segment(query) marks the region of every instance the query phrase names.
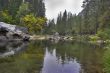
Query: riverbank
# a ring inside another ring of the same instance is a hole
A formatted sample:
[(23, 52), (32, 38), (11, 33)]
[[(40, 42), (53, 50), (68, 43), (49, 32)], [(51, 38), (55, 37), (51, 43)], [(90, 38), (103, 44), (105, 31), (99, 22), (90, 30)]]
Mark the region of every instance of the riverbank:
[(30, 40), (73, 40), (75, 39), (71, 36), (60, 36), (48, 35), (31, 35), (30, 38)]
[(31, 35), (30, 38), (30, 40), (46, 40), (47, 39), (45, 35)]

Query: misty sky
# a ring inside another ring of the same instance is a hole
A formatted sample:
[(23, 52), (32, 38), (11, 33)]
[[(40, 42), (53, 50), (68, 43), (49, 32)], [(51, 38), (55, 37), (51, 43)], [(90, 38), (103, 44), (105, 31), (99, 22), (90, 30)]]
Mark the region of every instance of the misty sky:
[(49, 19), (56, 18), (59, 12), (62, 11), (63, 11), (64, 13), (65, 9), (69, 12), (76, 13), (77, 14), (82, 10), (81, 5), (82, 7), (82, 1), (84, 0), (45, 0), (46, 6), (46, 17)]

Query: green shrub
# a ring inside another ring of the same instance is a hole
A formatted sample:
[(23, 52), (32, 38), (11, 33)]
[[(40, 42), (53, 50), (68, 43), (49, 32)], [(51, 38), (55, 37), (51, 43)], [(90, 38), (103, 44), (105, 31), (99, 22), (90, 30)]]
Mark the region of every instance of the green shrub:
[(103, 40), (110, 39), (110, 29), (104, 29), (106, 30), (102, 30), (98, 31), (98, 36)]
[(22, 25), (23, 25), (28, 28), (30, 33), (34, 33), (41, 30), (43, 27), (46, 21), (46, 18), (35, 17), (33, 14), (28, 14), (30, 15), (27, 15), (22, 18), (21, 19)]
[(90, 40), (91, 41), (95, 41), (100, 40), (100, 37), (96, 35), (91, 35), (93, 36), (89, 36)]

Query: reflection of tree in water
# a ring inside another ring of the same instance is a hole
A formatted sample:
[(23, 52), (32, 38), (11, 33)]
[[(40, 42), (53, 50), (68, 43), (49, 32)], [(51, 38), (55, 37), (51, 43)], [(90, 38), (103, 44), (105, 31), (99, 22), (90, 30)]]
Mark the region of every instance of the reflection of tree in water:
[(19, 54), (8, 57), (7, 57), (0, 59), (0, 70), (1, 68), (0, 73), (40, 73), (40, 71), (42, 67), (43, 62), (44, 52), (43, 48), (41, 44), (41, 42), (30, 42), (30, 44), (28, 44), (28, 47), (23, 48), (27, 50), (23, 51)]
[(47, 47), (45, 54), (44, 60), (44, 64), (42, 69), (42, 73), (79, 73), (81, 68), (80, 65), (76, 60), (77, 59), (70, 59), (72, 60), (65, 59), (64, 63), (61, 58), (59, 60), (56, 55), (56, 51), (54, 48), (52, 52), (49, 52)]
[(84, 68), (84, 72), (87, 73), (103, 73), (102, 64), (102, 62), (101, 62), (104, 50), (105, 49), (103, 49), (99, 46), (86, 43), (69, 42), (60, 42), (56, 44), (48, 44), (48, 49), (51, 53), (53, 49), (56, 49), (56, 54), (58, 59), (60, 60), (60, 58), (62, 59), (63, 63), (64, 63), (66, 59), (71, 60), (71, 58), (74, 59), (76, 58), (78, 62), (79, 61), (81, 63), (82, 67), (83, 70)]

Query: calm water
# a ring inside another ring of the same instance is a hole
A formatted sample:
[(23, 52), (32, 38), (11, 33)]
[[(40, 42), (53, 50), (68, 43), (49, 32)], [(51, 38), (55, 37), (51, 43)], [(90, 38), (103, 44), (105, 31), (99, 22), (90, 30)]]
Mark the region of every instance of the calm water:
[(31, 42), (24, 42), (26, 43), (20, 42), (14, 42), (8, 43), (4, 42), (0, 42), (0, 73), (103, 73), (102, 57), (104, 52), (104, 48), (103, 50), (101, 46), (98, 46), (86, 43), (76, 42), (60, 42), (56, 43), (48, 41), (35, 41)]

